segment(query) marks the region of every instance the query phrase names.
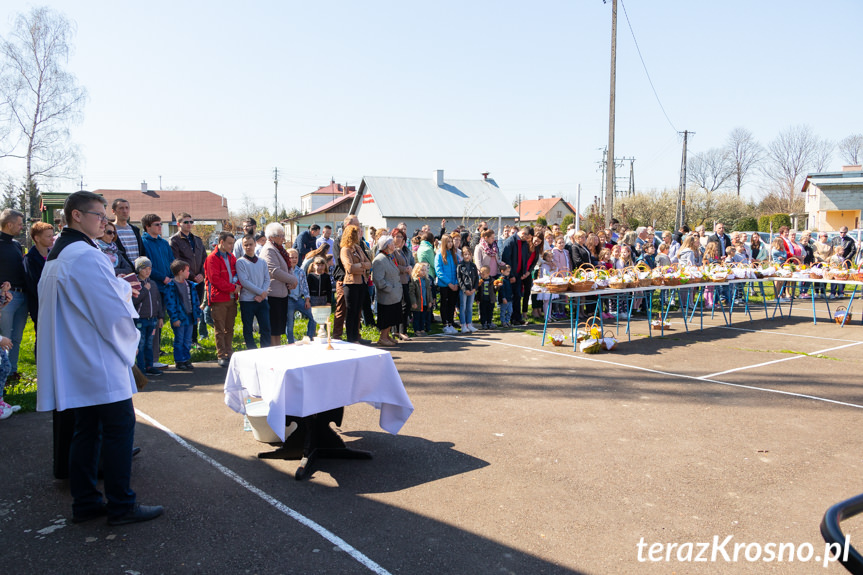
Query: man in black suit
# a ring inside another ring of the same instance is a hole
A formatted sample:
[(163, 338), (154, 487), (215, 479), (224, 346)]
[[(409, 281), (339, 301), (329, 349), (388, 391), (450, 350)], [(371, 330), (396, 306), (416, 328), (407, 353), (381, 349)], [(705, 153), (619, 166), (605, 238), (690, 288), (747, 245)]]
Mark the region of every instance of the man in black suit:
[(521, 313), (522, 283), (528, 276), (530, 272), (527, 268), (530, 242), (532, 237), (532, 229), (525, 226), (520, 229), (517, 234), (512, 234), (501, 244), (501, 260), (511, 267), (509, 280), (512, 285), (513, 297), (513, 311), (511, 321), (513, 325), (525, 325)]

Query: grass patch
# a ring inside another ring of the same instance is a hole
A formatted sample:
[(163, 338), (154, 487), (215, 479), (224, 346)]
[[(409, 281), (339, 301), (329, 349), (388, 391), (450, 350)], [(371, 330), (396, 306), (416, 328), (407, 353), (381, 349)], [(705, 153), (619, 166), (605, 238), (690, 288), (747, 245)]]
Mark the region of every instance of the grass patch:
[[(7, 384), (3, 398), (9, 403), (22, 406), (21, 413), (35, 411), (37, 391), (36, 363), (34, 354), (35, 344), (35, 333), (32, 321), (28, 318), (23, 335), (19, 357), (18, 370), (22, 377), (17, 384)], [(208, 326), (208, 334), (206, 338), (198, 337), (198, 347), (191, 350), (192, 363), (197, 363), (217, 360), (213, 326)], [(173, 332), (167, 323), (161, 332), (160, 345), (160, 362), (170, 365), (174, 365), (173, 348)], [(243, 327), (238, 307), (232, 340), (234, 351), (244, 350)], [(360, 334), (362, 338), (373, 342), (378, 340), (381, 332), (373, 325), (361, 324)], [(307, 318), (301, 317), (294, 321), (294, 337), (298, 342), (305, 336), (308, 323)], [(441, 323), (433, 323), (430, 333), (441, 333), (442, 327)], [(474, 303), (473, 322), (478, 324), (478, 304)], [(499, 324), (499, 310), (496, 305), (494, 321)], [(414, 336), (412, 325), (408, 325), (408, 334)], [(281, 342), (287, 344), (287, 337), (283, 333)], [(537, 323), (526, 316), (525, 320), (531, 323)], [(256, 343), (260, 340), (256, 332), (255, 337)], [(332, 313), (329, 321), (333, 320)]]

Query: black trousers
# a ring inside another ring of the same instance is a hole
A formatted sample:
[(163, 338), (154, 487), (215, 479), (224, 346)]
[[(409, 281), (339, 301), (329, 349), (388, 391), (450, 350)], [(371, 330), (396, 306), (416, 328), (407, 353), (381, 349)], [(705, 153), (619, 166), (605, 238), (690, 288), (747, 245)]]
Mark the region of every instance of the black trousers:
[(409, 283), (402, 284), (403, 295), (401, 303), (402, 318), (397, 327), (396, 333), (407, 335), (407, 328), (410, 322), (410, 317), (411, 313), (409, 293)]
[(75, 425), (69, 453), (69, 473), (71, 493), (73, 498), (73, 513), (77, 515), (96, 511), (103, 503), (103, 495), (98, 489), (98, 464), (101, 451), (104, 469), (104, 485), (109, 517), (117, 517), (131, 510), (135, 504), (136, 496), (130, 485), (132, 452), (134, 436), (135, 416), (132, 398), (114, 403), (75, 408)]
[[(523, 321), (522, 316), (522, 286), (523, 284), (521, 278), (517, 277), (515, 279), (515, 283), (510, 284), (512, 288), (513, 296), (512, 300), (513, 306), (511, 321), (515, 324), (521, 323)], [(506, 277), (503, 281), (508, 281)]]
[(493, 300), (482, 301), (482, 299), (479, 303), (480, 323), (484, 326), (492, 323), (493, 313), (495, 305)]
[(454, 291), (448, 287), (444, 286), (445, 287), (439, 287), (441, 297), (440, 304), (441, 321), (446, 326), (452, 326), (454, 322), (454, 316), (455, 310), (459, 305), (459, 291)]
[(346, 338), (348, 342), (357, 342), (360, 338), (359, 325), (360, 327), (360, 315), (362, 311), (364, 297), (368, 297), (368, 287), (364, 284), (349, 284), (345, 283), (343, 286), (344, 297), (346, 305), (345, 330)]

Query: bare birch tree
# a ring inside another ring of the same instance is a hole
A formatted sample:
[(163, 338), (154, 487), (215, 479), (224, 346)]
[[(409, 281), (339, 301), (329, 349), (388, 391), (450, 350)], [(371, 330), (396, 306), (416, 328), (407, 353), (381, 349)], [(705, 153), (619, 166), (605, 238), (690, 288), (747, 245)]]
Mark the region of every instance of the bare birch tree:
[(708, 192), (713, 192), (727, 185), (732, 175), (732, 165), (729, 156), (725, 150), (718, 148), (714, 148), (692, 155), (688, 161), (687, 170), (687, 178), (690, 183)]
[(802, 197), (799, 191), (802, 186), (803, 180), (808, 172), (823, 170), (832, 155), (833, 144), (827, 140), (821, 140), (808, 125), (791, 126), (769, 143), (766, 149), (765, 160), (761, 167), (762, 174), (770, 183), (771, 193), (775, 193), (787, 212), (801, 211), (802, 207)]
[(853, 134), (839, 141), (838, 146), (841, 157), (843, 161), (851, 165), (860, 165), (863, 160), (863, 134)]
[(77, 147), (70, 142), (70, 126), (81, 120), (87, 91), (78, 85), (76, 78), (65, 69), (75, 31), (72, 23), (63, 15), (46, 7), (38, 7), (25, 14), (19, 14), (9, 35), (0, 40), (0, 54), (3, 78), (0, 82), (0, 101), (8, 111), (14, 136), (10, 138), (11, 144), (5, 151), (7, 157), (18, 158), (25, 161), (25, 206), (29, 220), (35, 198), (29, 197), (37, 190), (38, 182), (50, 178), (66, 176), (77, 162)]
[(725, 146), (725, 150), (731, 166), (731, 183), (736, 191), (738, 198), (747, 177), (762, 159), (764, 154), (764, 149), (747, 129), (739, 127), (731, 131)]

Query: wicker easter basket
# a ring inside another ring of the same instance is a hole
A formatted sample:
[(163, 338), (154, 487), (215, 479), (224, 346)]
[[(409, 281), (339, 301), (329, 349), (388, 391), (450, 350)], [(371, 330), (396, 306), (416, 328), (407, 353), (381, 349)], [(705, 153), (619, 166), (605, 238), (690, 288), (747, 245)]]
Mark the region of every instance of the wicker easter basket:
[(635, 280), (625, 281), (624, 287), (627, 289), (632, 289), (636, 288), (640, 286), (638, 278), (638, 270), (633, 266), (624, 268), (623, 272), (624, 280), (626, 279), (625, 277), (628, 273), (630, 277), (634, 276)]
[(558, 347), (562, 346), (566, 339), (566, 336), (563, 331), (559, 329), (555, 329), (549, 336), (549, 340), (550, 340), (553, 346)]
[[(638, 279), (638, 287), (650, 287), (653, 285), (653, 281), (649, 274), (650, 274), (650, 269), (643, 261), (634, 266)], [(649, 276), (643, 279), (639, 276), (646, 272)]]
[(623, 279), (622, 270), (612, 269), (614, 270), (609, 270), (608, 285), (608, 289), (625, 289), (627, 286)]
[(546, 285), (546, 289), (549, 293), (558, 294), (565, 293), (570, 289), (570, 285), (569, 281), (555, 283), (552, 281), (556, 278), (566, 279), (568, 275), (564, 272), (556, 272), (551, 276), (551, 280)]
[(846, 317), (850, 313), (845, 306), (839, 306), (834, 312), (833, 318), (836, 324), (840, 325), (844, 322)]
[(594, 290), (594, 279), (585, 279), (585, 277), (588, 273), (595, 277), (595, 267), (591, 264), (587, 263), (581, 265), (578, 270), (574, 272), (570, 280), (570, 285), (569, 290), (573, 292), (586, 292)]

